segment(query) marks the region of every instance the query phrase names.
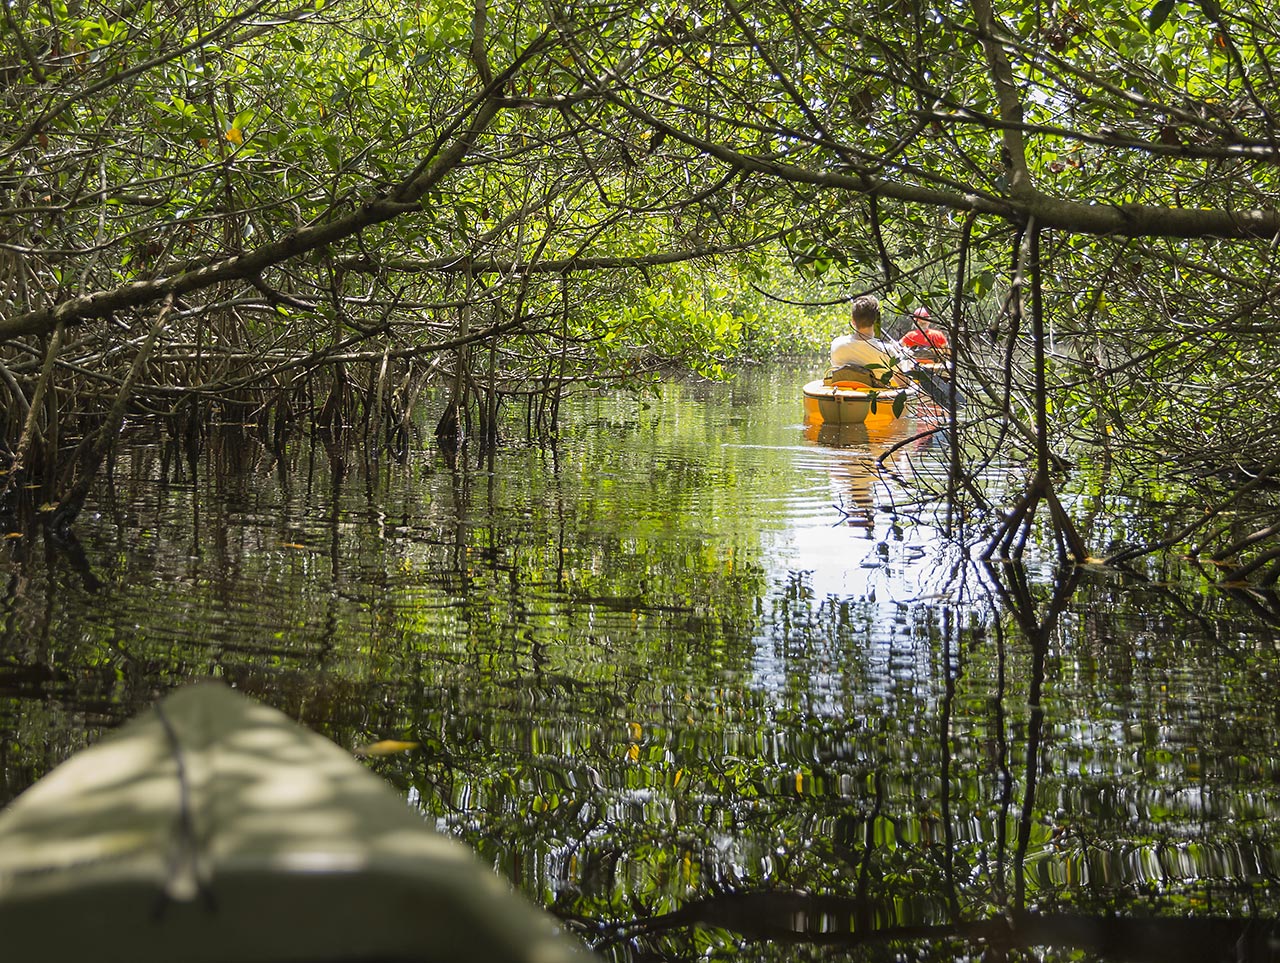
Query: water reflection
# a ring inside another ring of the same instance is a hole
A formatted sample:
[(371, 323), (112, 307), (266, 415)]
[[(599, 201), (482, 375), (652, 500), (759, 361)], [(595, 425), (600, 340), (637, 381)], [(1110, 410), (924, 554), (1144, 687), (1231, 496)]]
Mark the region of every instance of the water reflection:
[(832, 475), (837, 491), (837, 505), (847, 526), (864, 530), (868, 538), (874, 537), (875, 515), (878, 508), (876, 489), (882, 478), (892, 472), (894, 458), (902, 455), (902, 448), (897, 445), (911, 435), (915, 426), (914, 418), (906, 417), (895, 422), (870, 424), (864, 423), (840, 424), (807, 422), (804, 431), (805, 438), (816, 444), (846, 451), (850, 457), (841, 459), (833, 465)]
[(77, 526), (80, 555), (28, 531), (6, 541), (0, 630), (0, 799), (9, 798), (68, 753), (182, 680), (218, 675), (352, 747), (386, 737), (420, 743), (420, 751), (370, 762), (443, 829), (466, 840), (515, 883), (588, 933), (611, 959), (857, 959), (858, 946), (942, 961), (1053, 941), (1108, 957), (1097, 918), (1183, 917), (1228, 921), (1238, 939), (1249, 917), (1275, 915), (1280, 759), (1273, 738), (1280, 672), (1271, 630), (1242, 600), (1200, 594), (1168, 572), (1162, 586), (1088, 571), (1059, 582), (1034, 569), (973, 567), (946, 534), (937, 509), (906, 483), (944, 470), (948, 453), (930, 411), (918, 408), (897, 435), (809, 433), (798, 406), (795, 373), (759, 371), (730, 386), (671, 386), (647, 407), (629, 398), (581, 398), (554, 451), (509, 441), (491, 464), (422, 451), (391, 464), (333, 443), (275, 451), (250, 437), (216, 440), (194, 468), (159, 447), (134, 450)]

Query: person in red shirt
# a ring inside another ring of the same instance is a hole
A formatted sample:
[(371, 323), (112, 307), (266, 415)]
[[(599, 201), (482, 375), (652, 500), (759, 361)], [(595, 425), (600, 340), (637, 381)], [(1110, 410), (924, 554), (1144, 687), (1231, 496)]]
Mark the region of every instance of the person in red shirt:
[(901, 338), (899, 344), (917, 358), (923, 360), (940, 360), (950, 346), (945, 332), (932, 328), (930, 314), (927, 308), (921, 307), (915, 310), (912, 317), (913, 328)]

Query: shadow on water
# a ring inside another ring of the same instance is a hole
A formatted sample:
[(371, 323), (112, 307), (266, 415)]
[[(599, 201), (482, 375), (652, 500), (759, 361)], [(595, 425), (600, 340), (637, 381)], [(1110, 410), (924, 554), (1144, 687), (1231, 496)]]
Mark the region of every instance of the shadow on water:
[(590, 938), (608, 960), (1028, 959), (1029, 947), (1058, 947), (1038, 959), (1270, 960), (1280, 864), (1280, 756), (1274, 744), (1280, 660), (1265, 602), (1199, 592), (1191, 579), (972, 564), (908, 482), (939, 472), (948, 455), (937, 434), (874, 436), (858, 425), (821, 433), (804, 426), (797, 384), (788, 373), (758, 372), (733, 387), (671, 385), (648, 407), (610, 396), (580, 399), (554, 450), (513, 442), (483, 461), (422, 451), (386, 465), (328, 439), (282, 451), (210, 442), (202, 462), (174, 467), (143, 446), (121, 456), (114, 483), (82, 512), (74, 545), (14, 532), (0, 561), (0, 803), (164, 691), (193, 678), (221, 677), (350, 747), (392, 738), (422, 746), (405, 756), (368, 761), (430, 819)]
[(1126, 919), (1114, 916), (1088, 916), (1081, 914), (1018, 912), (973, 922), (948, 921), (940, 905), (934, 914), (920, 913), (918, 904), (905, 913), (902, 907), (869, 900), (802, 893), (726, 894), (692, 902), (676, 911), (617, 928), (602, 944), (653, 936), (665, 930), (698, 926), (729, 930), (749, 939), (783, 945), (827, 948), (953, 946), (957, 953), (977, 952), (985, 962), (1005, 959), (1011, 952), (1036, 948), (1087, 952), (1103, 959), (1133, 963), (1167, 963), (1172, 960), (1208, 963), (1272, 963), (1280, 958), (1280, 929), (1275, 920), (1245, 920), (1219, 917)]

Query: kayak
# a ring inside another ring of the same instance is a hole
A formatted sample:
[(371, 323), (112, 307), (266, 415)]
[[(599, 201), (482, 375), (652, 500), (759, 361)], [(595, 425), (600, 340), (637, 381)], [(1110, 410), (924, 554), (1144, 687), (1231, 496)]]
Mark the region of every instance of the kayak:
[(947, 406), (953, 394), (958, 405), (965, 405), (965, 396), (952, 384), (951, 373), (945, 363), (937, 361), (918, 361), (909, 373), (910, 377), (930, 396), (940, 405)]
[(824, 379), (816, 379), (804, 385), (803, 390), (806, 421), (812, 424), (852, 424), (863, 423), (870, 426), (887, 425), (906, 415), (910, 406), (920, 391), (913, 385), (899, 387), (877, 388), (836, 383), (831, 385)]
[(384, 781), (332, 742), (221, 684), (203, 683), (179, 690), (102, 742), (75, 755), (0, 811), (0, 943), (6, 959), (153, 961), (263, 961), (389, 961), (567, 963), (594, 958), (547, 913), (517, 893), (461, 843), (439, 834)]

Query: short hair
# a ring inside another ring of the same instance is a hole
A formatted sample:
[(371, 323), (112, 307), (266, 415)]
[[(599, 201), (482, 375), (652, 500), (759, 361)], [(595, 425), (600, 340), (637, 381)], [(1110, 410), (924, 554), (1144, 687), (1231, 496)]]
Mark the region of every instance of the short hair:
[(873, 296), (865, 295), (859, 297), (852, 302), (851, 312), (853, 324), (873, 324), (880, 318), (880, 302)]

